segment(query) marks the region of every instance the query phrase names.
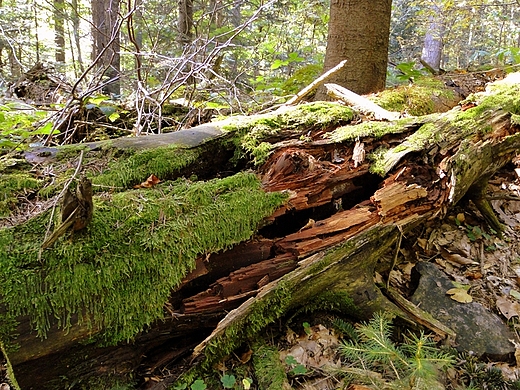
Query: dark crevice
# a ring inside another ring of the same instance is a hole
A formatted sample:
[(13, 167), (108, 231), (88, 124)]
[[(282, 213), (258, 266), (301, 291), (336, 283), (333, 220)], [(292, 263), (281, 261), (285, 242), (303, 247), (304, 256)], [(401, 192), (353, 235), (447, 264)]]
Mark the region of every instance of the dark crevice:
[(303, 210), (298, 211), (294, 210), (290, 210), (283, 215), (279, 217), (271, 224), (260, 229), (258, 234), (263, 237), (271, 239), (280, 238), (297, 232), (308, 223), (310, 219), (315, 221), (319, 221), (330, 217), (340, 210), (347, 210), (369, 199), (379, 187), (382, 180), (381, 177), (373, 174), (367, 174), (363, 176), (353, 179), (349, 185), (345, 186), (349, 192), (324, 205)]

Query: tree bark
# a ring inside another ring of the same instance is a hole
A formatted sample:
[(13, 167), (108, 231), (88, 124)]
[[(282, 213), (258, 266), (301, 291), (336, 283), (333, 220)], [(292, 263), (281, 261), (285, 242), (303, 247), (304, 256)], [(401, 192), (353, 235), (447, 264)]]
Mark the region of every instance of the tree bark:
[(55, 40), (56, 47), (55, 58), (56, 62), (63, 64), (65, 63), (65, 32), (64, 25), (65, 17), (64, 19), (65, 4), (63, 0), (54, 0), (54, 18)]
[[(192, 352), (210, 363), (217, 361), (264, 327), (319, 298), (334, 297), (339, 310), (359, 318), (366, 318), (376, 311), (386, 310), (407, 319), (406, 303), (397, 306), (384, 296), (374, 281), (374, 266), (384, 253), (395, 250), (396, 240), (428, 219), (441, 217), (466, 194), (480, 203), (487, 178), (517, 155), (520, 148), (520, 129), (513, 114), (520, 86), (517, 80), (502, 92), (496, 90), (476, 102), (477, 106), (463, 113), (459, 108), (444, 114), (387, 123), (371, 122), (372, 132), (358, 124), (332, 130), (325, 139), (323, 130), (309, 124), (296, 129), (289, 126), (276, 136), (265, 134), (262, 141), (272, 141), (273, 149), (268, 159), (257, 171), (265, 192), (283, 191), (289, 195), (288, 201), (271, 215), (253, 236), (225, 251), (201, 254), (194, 268), (174, 290), (165, 306), (164, 318), (136, 337), (133, 343), (104, 348), (80, 343), (99, 331), (77, 323), (65, 334), (52, 322), (47, 339), (41, 340), (32, 333), (29, 319), (22, 316), (18, 327), (20, 350), (8, 353), (23, 390), (35, 388), (65, 375), (69, 378), (60, 383), (72, 386), (73, 381), (115, 372), (123, 379), (137, 370), (143, 378), (149, 376), (173, 360)], [(122, 140), (120, 145), (153, 147), (159, 143), (177, 142), (188, 148), (204, 148), (207, 152), (190, 167), (176, 175), (187, 175), (196, 170), (203, 170), (217, 163), (202, 164), (202, 160), (216, 155), (230, 147), (229, 122), (217, 122), (208, 127), (196, 128), (174, 136), (169, 134)], [(387, 150), (374, 160), (368, 161), (365, 156), (382, 146)], [(436, 324), (425, 324), (439, 334), (449, 334), (450, 330)], [(258, 116), (259, 122), (273, 121), (273, 117)], [(481, 210), (484, 216), (489, 216), (485, 203)], [(72, 361), (82, 361), (71, 369)], [(237, 123), (244, 123), (248, 118), (240, 118)], [(386, 129), (383, 136), (374, 132)], [(301, 135), (311, 139), (302, 142)], [(32, 265), (24, 264), (23, 272)]]
[(190, 44), (193, 38), (192, 32), (193, 26), (193, 4), (192, 0), (178, 0), (178, 10), (179, 14), (177, 26), (178, 36), (178, 40), (182, 49), (186, 46)]
[[(365, 0), (361, 1), (333, 0), (330, 6), (330, 13), (329, 28), (324, 66), (324, 72), (334, 67), (343, 60), (347, 60), (346, 66), (328, 81), (349, 89), (358, 94), (366, 94), (383, 90), (385, 86), (389, 38), (391, 7), (391, 0), (381, 0), (375, 1)], [(317, 91), (316, 100), (324, 100), (328, 98), (325, 89), (321, 88)]]
[(424, 61), (437, 72), (440, 70), (443, 50), (443, 38), (445, 29), (441, 6), (435, 3), (431, 8), (431, 12), (432, 14), (429, 19), (429, 25), (425, 35), (421, 58)]
[(119, 82), (121, 64), (120, 61), (120, 37), (119, 39), (120, 30), (118, 22), (120, 5), (120, 0), (92, 0), (92, 11), (93, 27), (92, 31), (93, 41), (92, 59), (98, 61), (98, 67), (106, 78), (105, 81), (113, 80), (104, 87), (104, 93), (120, 95), (120, 80)]

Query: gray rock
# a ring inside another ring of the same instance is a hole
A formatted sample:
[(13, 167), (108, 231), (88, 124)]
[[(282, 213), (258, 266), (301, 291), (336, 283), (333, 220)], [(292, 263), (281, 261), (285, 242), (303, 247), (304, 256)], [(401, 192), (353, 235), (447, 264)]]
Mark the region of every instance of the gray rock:
[(411, 301), (453, 330), (457, 334), (455, 342), (458, 350), (470, 352), (480, 357), (484, 356), (496, 360), (513, 360), (515, 346), (508, 340), (517, 339), (504, 322), (496, 315), (488, 310), (481, 304), (474, 302), (464, 304), (454, 301), (445, 292), (454, 287), (451, 280), (433, 263), (420, 262), (415, 265), (416, 276), (420, 277), (418, 286), (412, 297)]

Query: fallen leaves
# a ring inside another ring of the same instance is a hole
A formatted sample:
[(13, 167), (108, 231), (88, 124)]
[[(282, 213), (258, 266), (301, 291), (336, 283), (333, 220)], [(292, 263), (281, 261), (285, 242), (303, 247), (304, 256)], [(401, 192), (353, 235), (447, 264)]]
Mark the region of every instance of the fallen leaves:
[(151, 188), (160, 183), (161, 181), (160, 179), (153, 174), (152, 174), (143, 182), (134, 186), (135, 189), (144, 188)]
[(501, 314), (509, 320), (513, 317), (515, 316), (520, 317), (520, 303), (516, 302), (512, 302), (505, 297), (501, 297), (497, 298), (496, 303), (496, 305)]
[(450, 298), (458, 302), (463, 303), (469, 303), (473, 301), (473, 298), (470, 296), (465, 288), (452, 288), (445, 293), (451, 296), (450, 297)]

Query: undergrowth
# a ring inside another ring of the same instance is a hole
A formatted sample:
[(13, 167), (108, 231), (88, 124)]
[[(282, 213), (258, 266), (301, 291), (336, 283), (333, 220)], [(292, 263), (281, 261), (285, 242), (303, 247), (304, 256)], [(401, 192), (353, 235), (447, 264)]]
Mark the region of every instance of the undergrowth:
[[(440, 370), (453, 366), (454, 358), (449, 354), (441, 351), (429, 337), (422, 333), (420, 335), (410, 334), (402, 345), (396, 345), (391, 339), (392, 326), (388, 317), (383, 314), (375, 314), (373, 319), (355, 329), (354, 339), (342, 342), (340, 346), (340, 352), (347, 362), (342, 371), (354, 381), (364, 383), (374, 389), (427, 390), (442, 388), (438, 381)], [(352, 328), (343, 330), (348, 334), (352, 334)]]

